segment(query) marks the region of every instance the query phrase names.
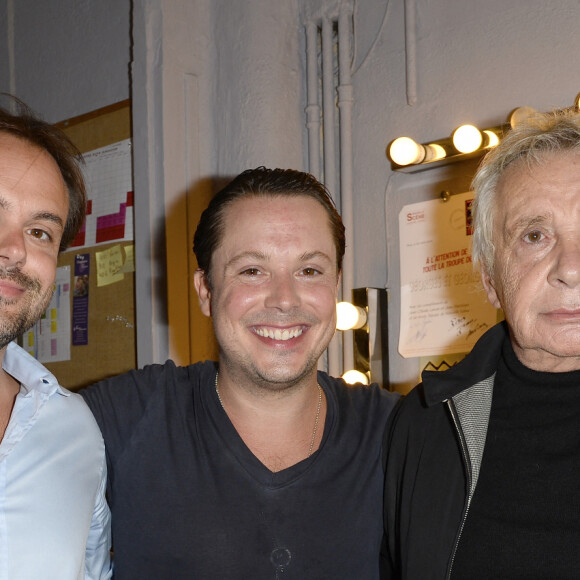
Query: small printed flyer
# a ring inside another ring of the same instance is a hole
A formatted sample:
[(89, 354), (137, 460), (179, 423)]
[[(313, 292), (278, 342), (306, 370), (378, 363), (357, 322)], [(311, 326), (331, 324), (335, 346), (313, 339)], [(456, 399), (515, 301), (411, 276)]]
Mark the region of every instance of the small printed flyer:
[(72, 342), (73, 346), (88, 345), (89, 292), (90, 254), (75, 254), (73, 305)]
[(471, 209), (473, 192), (451, 195), (447, 202), (439, 199), (404, 206), (399, 215), (401, 278), (401, 320), (399, 342), (399, 352), (404, 357), (420, 357), (469, 352), (482, 334), (497, 322), (497, 311), (488, 301), (480, 280), (479, 272), (474, 271), (471, 255)]

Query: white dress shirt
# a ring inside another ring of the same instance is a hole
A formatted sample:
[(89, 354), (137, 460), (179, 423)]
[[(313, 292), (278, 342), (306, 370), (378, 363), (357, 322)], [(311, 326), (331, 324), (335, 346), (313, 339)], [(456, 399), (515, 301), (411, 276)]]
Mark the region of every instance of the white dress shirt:
[(8, 426), (0, 446), (0, 580), (73, 580), (110, 578), (110, 513), (105, 499), (106, 467), (103, 439), (92, 414), (81, 397), (59, 386), (54, 376), (41, 364), (13, 342), (7, 346), (3, 364), (3, 369), (21, 383)]

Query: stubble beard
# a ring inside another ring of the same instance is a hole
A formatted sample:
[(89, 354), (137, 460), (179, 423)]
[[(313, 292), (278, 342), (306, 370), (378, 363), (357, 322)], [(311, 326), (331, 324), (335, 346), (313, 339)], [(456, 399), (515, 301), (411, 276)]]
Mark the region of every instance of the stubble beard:
[(318, 358), (311, 355), (304, 362), (302, 367), (288, 373), (287, 367), (282, 361), (267, 370), (262, 371), (255, 367), (254, 369), (256, 376), (258, 376), (263, 385), (268, 385), (270, 389), (279, 390), (285, 390), (301, 383), (310, 376), (315, 373), (317, 368)]
[[(7, 271), (0, 269), (0, 279), (13, 281), (20, 285), (25, 290), (24, 295), (16, 299), (10, 299), (0, 296), (0, 349), (4, 347), (30, 329), (41, 317), (50, 303), (53, 292), (52, 286), (43, 291), (40, 281), (25, 274), (18, 270)], [(15, 311), (9, 313), (8, 308), (19, 303), (20, 304)]]
[(296, 387), (312, 376), (316, 376), (318, 361), (323, 351), (314, 351), (309, 353), (298, 368), (291, 369), (285, 363), (283, 355), (276, 355), (275, 360), (261, 364), (252, 359), (234, 352), (226, 352), (220, 346), (220, 365), (227, 367), (231, 376), (237, 378), (238, 382), (248, 384), (265, 391), (277, 391), (281, 392)]

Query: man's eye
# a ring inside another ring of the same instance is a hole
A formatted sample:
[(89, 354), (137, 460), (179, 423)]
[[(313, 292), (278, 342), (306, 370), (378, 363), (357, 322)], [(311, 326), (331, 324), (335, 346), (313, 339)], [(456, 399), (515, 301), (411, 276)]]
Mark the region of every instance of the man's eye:
[(304, 276), (314, 276), (321, 273), (320, 272), (320, 271), (314, 268), (310, 267), (306, 268), (302, 271)]
[(532, 243), (536, 243), (542, 240), (543, 239), (543, 235), (541, 232), (537, 231), (527, 233), (524, 237), (524, 240)]
[(249, 268), (241, 272), (243, 275), (250, 276), (256, 276), (260, 274), (261, 273), (259, 269), (257, 268)]
[(35, 238), (41, 240), (45, 240), (47, 241), (51, 239), (51, 236), (45, 231), (40, 229), (34, 228), (30, 230), (29, 231), (30, 235)]

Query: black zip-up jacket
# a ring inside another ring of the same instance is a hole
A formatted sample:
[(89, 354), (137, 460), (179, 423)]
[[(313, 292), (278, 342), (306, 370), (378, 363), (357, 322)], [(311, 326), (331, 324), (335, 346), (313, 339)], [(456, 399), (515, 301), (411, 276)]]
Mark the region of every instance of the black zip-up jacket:
[(386, 463), (385, 512), (386, 544), (383, 551), (383, 578), (413, 580), (445, 579), (451, 577), (455, 553), (478, 478), (490, 414), (494, 379), (504, 340), (509, 340), (507, 326), (501, 322), (484, 334), (467, 357), (457, 365), (444, 372), (429, 371), (423, 373), (422, 382), (403, 399), (392, 415), (385, 436)]

